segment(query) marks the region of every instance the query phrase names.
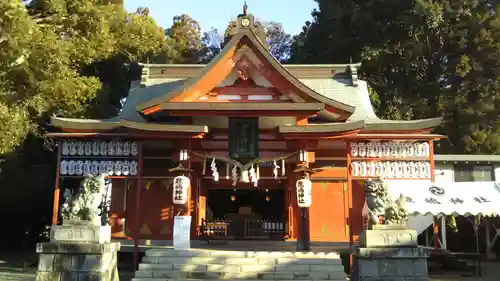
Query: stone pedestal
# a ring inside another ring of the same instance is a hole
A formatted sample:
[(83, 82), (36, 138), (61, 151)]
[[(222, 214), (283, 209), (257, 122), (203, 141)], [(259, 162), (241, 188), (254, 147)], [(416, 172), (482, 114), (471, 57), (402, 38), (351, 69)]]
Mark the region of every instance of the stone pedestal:
[(371, 230), (366, 230), (360, 234), (360, 246), (356, 248), (353, 254), (353, 273), (352, 280), (363, 281), (429, 281), (427, 267), (427, 250), (417, 247), (417, 234), (415, 230), (408, 229), (404, 226), (398, 225), (377, 225)]
[(37, 253), (39, 253), (39, 262), (36, 281), (119, 281), (119, 277), (117, 267), (117, 253), (120, 248), (120, 243), (110, 243), (110, 232), (107, 236), (107, 227), (91, 226), (68, 226), (64, 225), (62, 226), (53, 226), (51, 230), (51, 241), (47, 243), (39, 243), (37, 246)]

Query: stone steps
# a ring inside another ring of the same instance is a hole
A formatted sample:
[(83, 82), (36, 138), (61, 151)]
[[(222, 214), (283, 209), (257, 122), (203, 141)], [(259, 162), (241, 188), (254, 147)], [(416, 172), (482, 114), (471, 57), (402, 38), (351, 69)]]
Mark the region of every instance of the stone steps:
[(282, 265), (341, 265), (341, 259), (336, 259), (304, 258), (267, 258), (263, 257), (257, 258), (235, 258), (213, 257), (193, 257), (189, 258), (181, 257), (172, 257), (150, 256), (145, 256), (143, 259), (143, 263), (148, 264), (163, 264), (198, 264), (202, 265), (213, 264), (240, 265), (273, 265), (277, 266)]
[(146, 252), (133, 281), (154, 281), (169, 280), (190, 281), (209, 280), (213, 281), (220, 280), (339, 280), (346, 280), (346, 275), (338, 253), (325, 253), (275, 252), (235, 251), (228, 251), (197, 249), (185, 250), (161, 249), (153, 249)]

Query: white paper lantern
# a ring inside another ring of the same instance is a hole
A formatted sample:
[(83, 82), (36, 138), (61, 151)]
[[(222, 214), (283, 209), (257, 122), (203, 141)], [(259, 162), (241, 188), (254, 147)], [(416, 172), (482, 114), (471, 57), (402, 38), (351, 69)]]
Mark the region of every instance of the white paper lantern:
[(77, 144), (77, 153), (80, 157), (81, 156), (85, 154), (84, 142), (80, 141), (78, 141)]
[(116, 141), (115, 146), (115, 155), (120, 156), (124, 155), (123, 154), (123, 142), (121, 141)]
[(130, 142), (126, 141), (125, 143), (124, 141), (123, 150), (123, 155), (128, 156), (129, 156), (131, 151), (130, 150)]
[(116, 151), (116, 145), (115, 141), (109, 141), (107, 145), (107, 154), (111, 156), (114, 156)]
[(76, 162), (74, 160), (70, 160), (68, 166), (68, 173), (69, 175), (73, 175), (75, 174), (75, 170)]
[(99, 155), (100, 151), (100, 142), (96, 141), (93, 141), (92, 144), (92, 155), (97, 156)]
[(108, 143), (106, 141), (102, 141), (101, 143), (100, 141), (99, 154), (103, 156), (107, 155), (107, 147)]
[(95, 160), (93, 162), (92, 160), (90, 167), (90, 171), (92, 175), (98, 175), (99, 173), (99, 162)]
[(423, 156), (422, 145), (419, 143), (414, 143), (414, 149), (415, 153), (414, 151), (416, 157), (421, 157)]
[(178, 176), (174, 178), (173, 183), (173, 194), (172, 192), (173, 203), (179, 205), (184, 205), (187, 203), (188, 197), (188, 189), (190, 185), (190, 180), (188, 177), (184, 176)]
[(355, 176), (359, 176), (360, 174), (360, 167), (359, 162), (352, 162), (351, 165), (352, 175)]
[(296, 182), (297, 201), (299, 207), (304, 208), (310, 207), (312, 203), (312, 184), (310, 180), (308, 179), (301, 179)]
[(380, 142), (376, 142), (378, 143), (375, 143), (375, 150), (377, 153), (376, 157), (383, 157), (384, 153), (383, 146)]
[(84, 175), (88, 175), (91, 174), (91, 161), (87, 160), (85, 162), (84, 160), (83, 169), (83, 173)]
[(358, 143), (358, 153), (359, 157), (366, 157), (367, 152), (366, 149), (366, 144), (364, 143)]
[(383, 155), (383, 157), (390, 157), (391, 155), (391, 151), (390, 146), (388, 142), (384, 142), (382, 145)]
[(122, 175), (128, 176), (130, 172), (130, 162), (128, 161), (124, 161), (122, 167)]
[(114, 175), (114, 162), (112, 161), (107, 161), (106, 166), (106, 173), (111, 176), (112, 175)]
[(428, 157), (430, 154), (430, 148), (429, 143), (426, 143), (426, 142), (422, 144), (422, 153), (423, 155), (421, 156)]
[(69, 141), (62, 141), (62, 155), (68, 155), (69, 153)]
[(367, 164), (365, 161), (361, 161), (363, 162), (360, 162), (360, 176), (364, 176), (363, 177), (368, 175), (368, 171)]
[(77, 153), (77, 146), (75, 142), (74, 141), (70, 141), (69, 144), (69, 155), (76, 155)]
[(99, 174), (103, 174), (107, 173), (107, 161), (100, 161), (99, 164)]
[(121, 175), (122, 171), (122, 161), (117, 161), (115, 162), (114, 163), (114, 175), (119, 176)]
[(138, 165), (137, 161), (131, 161), (130, 164), (130, 175), (134, 176), (137, 175), (138, 171)]
[(65, 160), (63, 160), (62, 162), (61, 160), (60, 167), (60, 173), (61, 175), (65, 175), (68, 174), (68, 170), (69, 162)]
[(374, 149), (374, 144), (372, 142), (368, 142), (366, 145), (366, 156), (369, 157), (373, 157), (375, 156)]
[(135, 142), (131, 142), (130, 147), (130, 153), (132, 156), (136, 156), (138, 153), (138, 146), (136, 142), (134, 141)]
[(391, 157), (395, 157), (393, 158), (399, 157), (398, 144), (394, 142), (393, 142), (389, 143), (389, 145), (391, 153)]
[(370, 161), (370, 162), (367, 163), (368, 176), (375, 176), (376, 174), (376, 165), (375, 163)]
[(357, 157), (358, 155), (358, 146), (356, 142), (351, 142), (350, 145), (350, 149), (351, 147), (350, 153), (352, 157)]
[(84, 151), (85, 155), (89, 156), (90, 155), (92, 154), (92, 142), (88, 141), (86, 141), (84, 145)]

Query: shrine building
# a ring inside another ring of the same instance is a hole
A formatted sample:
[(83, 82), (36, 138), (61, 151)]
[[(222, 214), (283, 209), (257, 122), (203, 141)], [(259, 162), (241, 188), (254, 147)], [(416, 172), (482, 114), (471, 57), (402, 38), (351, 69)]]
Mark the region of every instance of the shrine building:
[(58, 212), (65, 186), (81, 181), (85, 175), (107, 173), (112, 185), (109, 219), (116, 239), (164, 241), (173, 240), (173, 222), (175, 216), (191, 216), (191, 239), (294, 241), (307, 234), (311, 242), (354, 242), (363, 226), (362, 209), (365, 201), (363, 181), (370, 178), (382, 177), (395, 181), (434, 181), (433, 142), (444, 137), (431, 132), (443, 122), (441, 118), (405, 121), (384, 120), (377, 117), (370, 102), (367, 83), (357, 77), (358, 64), (298, 65), (282, 65), (267, 51), (263, 27), (246, 12), (233, 21), (221, 52), (208, 65), (143, 64), (141, 81), (134, 82), (123, 107), (116, 118), (101, 120), (52, 117), (51, 124), (57, 130), (47, 135), (58, 140), (58, 167), (55, 188), (53, 223), (59, 223)]

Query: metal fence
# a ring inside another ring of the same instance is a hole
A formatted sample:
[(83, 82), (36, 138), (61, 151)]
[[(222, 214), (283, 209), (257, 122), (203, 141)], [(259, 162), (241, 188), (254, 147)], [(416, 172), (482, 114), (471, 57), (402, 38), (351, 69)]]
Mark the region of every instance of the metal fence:
[(273, 221), (258, 219), (242, 219), (241, 221), (221, 220), (205, 222), (205, 225), (201, 227), (202, 231), (202, 235), (212, 238), (225, 238), (229, 239), (238, 237), (245, 239), (277, 239), (282, 238), (285, 234), (285, 223), (282, 221)]

